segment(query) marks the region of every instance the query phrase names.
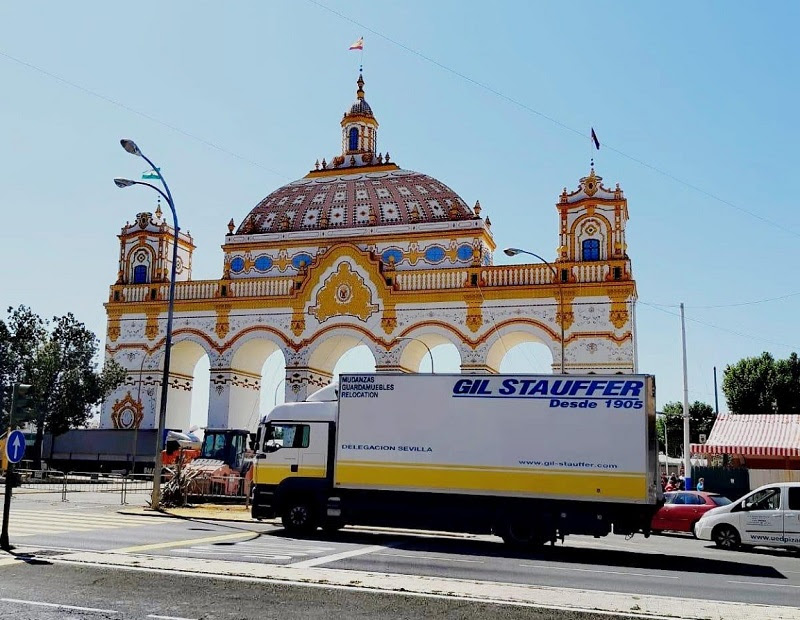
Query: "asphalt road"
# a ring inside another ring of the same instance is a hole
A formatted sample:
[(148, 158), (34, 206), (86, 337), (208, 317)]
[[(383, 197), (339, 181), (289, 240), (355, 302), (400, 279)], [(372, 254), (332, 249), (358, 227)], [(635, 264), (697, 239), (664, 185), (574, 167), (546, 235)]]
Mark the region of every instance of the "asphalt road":
[[(119, 504), (82, 502), (80, 498), (65, 504), (54, 499), (19, 496), (13, 501), (11, 541), (42, 560), (78, 550), (121, 553), (153, 559), (178, 558), (199, 563), (221, 561), (302, 568), (316, 567), (397, 575), (412, 575), (599, 591), (800, 607), (800, 554), (766, 549), (727, 553), (686, 535), (624, 538), (612, 536), (597, 540), (585, 537), (569, 537), (563, 546), (546, 547), (534, 553), (515, 553), (495, 538), (460, 535), (432, 536), (394, 530), (346, 529), (334, 536), (300, 540), (287, 537), (279, 526), (267, 523), (220, 522), (116, 514)], [(10, 568), (0, 566), (0, 582), (4, 587)]]
[(355, 620), (392, 620), (430, 618), (445, 620), (466, 620), (492, 618), (498, 620), (609, 620), (609, 615), (540, 609), (519, 606), (486, 604), (470, 601), (273, 584), (269, 583), (213, 579), (181, 575), (164, 576), (158, 573), (51, 564), (41, 560), (31, 564), (23, 564), (1, 573), (0, 619), (51, 620), (79, 619), (220, 620), (312, 620), (316, 619)]

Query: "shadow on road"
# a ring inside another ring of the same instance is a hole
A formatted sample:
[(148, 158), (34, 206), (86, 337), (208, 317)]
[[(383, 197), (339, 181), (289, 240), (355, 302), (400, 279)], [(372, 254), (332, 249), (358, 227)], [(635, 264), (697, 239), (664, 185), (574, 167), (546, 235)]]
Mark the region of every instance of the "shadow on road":
[[(739, 560), (732, 551), (730, 560), (704, 558), (685, 555), (672, 555), (638, 552), (634, 549), (625, 551), (556, 545), (548, 545), (527, 551), (511, 549), (499, 541), (473, 540), (458, 538), (428, 537), (399, 533), (375, 533), (360, 531), (342, 530), (334, 534), (323, 534), (319, 532), (309, 539), (334, 541), (344, 543), (374, 545), (391, 544), (392, 548), (420, 552), (516, 559), (526, 561), (547, 561), (608, 567), (619, 567), (683, 572), (786, 579), (784, 575), (773, 566), (754, 564), (752, 557), (743, 556)], [(282, 529), (265, 535), (280, 537), (288, 537)]]

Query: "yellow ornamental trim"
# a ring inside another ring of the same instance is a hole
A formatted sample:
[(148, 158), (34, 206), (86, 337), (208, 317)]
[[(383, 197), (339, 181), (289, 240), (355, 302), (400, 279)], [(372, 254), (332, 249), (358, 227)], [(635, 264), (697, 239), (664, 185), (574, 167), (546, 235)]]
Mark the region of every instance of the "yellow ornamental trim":
[(329, 276), (318, 293), (316, 299), (316, 305), (309, 308), (309, 312), (317, 318), (321, 323), (332, 317), (344, 315), (355, 316), (366, 323), (370, 316), (379, 310), (379, 306), (372, 303), (372, 293), (361, 275), (352, 271), (349, 262), (343, 261), (338, 266), (337, 271)]
[(147, 339), (152, 341), (157, 337), (159, 333), (158, 319), (159, 313), (157, 308), (154, 313), (151, 309), (148, 309), (145, 330), (145, 335)]
[(231, 308), (231, 304), (226, 304), (224, 305), (218, 305), (216, 309), (217, 315), (215, 330), (218, 338), (222, 340), (226, 337), (230, 329), (229, 315)]

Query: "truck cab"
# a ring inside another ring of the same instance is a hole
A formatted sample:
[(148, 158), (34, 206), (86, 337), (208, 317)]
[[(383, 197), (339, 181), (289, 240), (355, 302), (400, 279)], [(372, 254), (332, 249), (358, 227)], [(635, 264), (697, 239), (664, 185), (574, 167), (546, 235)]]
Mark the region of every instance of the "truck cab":
[(706, 513), (696, 525), (695, 532), (698, 538), (705, 540), (713, 540), (718, 547), (726, 549), (736, 549), (743, 545), (782, 547), (800, 549), (800, 481), (791, 483), (775, 483), (762, 486), (729, 505), (718, 507)]
[(287, 529), (298, 531), (308, 531), (323, 524), (323, 516), (315, 506), (322, 504), (332, 484), (332, 458), (338, 395), (338, 385), (334, 383), (314, 393), (305, 402), (280, 404), (261, 419), (254, 466), (252, 494), (252, 515), (258, 519), (281, 516)]

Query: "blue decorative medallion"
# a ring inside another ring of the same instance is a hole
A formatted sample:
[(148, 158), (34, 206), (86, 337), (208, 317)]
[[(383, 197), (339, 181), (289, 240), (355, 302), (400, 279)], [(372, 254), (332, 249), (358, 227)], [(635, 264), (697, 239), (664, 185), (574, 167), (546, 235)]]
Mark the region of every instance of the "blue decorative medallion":
[(270, 257), (262, 255), (257, 258), (254, 263), (255, 267), (258, 271), (267, 271), (271, 269), (273, 265), (273, 261)]
[(244, 270), (245, 264), (243, 257), (235, 257), (230, 264), (231, 269), (234, 273), (238, 273)]
[(384, 251), (381, 257), (384, 264), (389, 264), (393, 261), (395, 265), (399, 264), (403, 259), (403, 252), (400, 250), (395, 248), (391, 248)]
[(440, 262), (444, 259), (445, 255), (445, 251), (442, 247), (438, 246), (431, 246), (426, 250), (424, 255), (426, 260), (431, 263), (436, 263)]
[(473, 255), (473, 249), (471, 245), (464, 244), (459, 247), (457, 251), (457, 256), (459, 260), (464, 261), (468, 261), (472, 259)]
[(309, 267), (312, 261), (312, 257), (306, 253), (301, 253), (296, 255), (292, 259), (292, 264), (296, 269), (300, 269), (302, 267)]

